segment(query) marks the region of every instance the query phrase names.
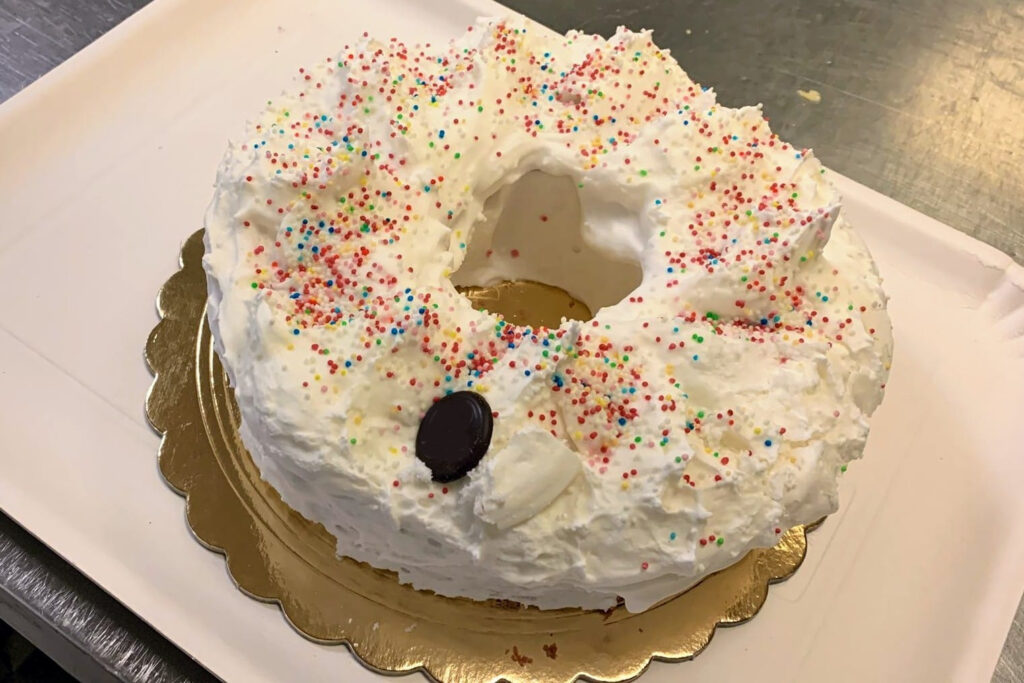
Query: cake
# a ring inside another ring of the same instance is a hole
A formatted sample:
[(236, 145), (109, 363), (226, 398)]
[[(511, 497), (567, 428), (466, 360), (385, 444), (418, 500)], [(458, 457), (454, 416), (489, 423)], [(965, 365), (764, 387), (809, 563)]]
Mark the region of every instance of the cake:
[[(241, 412), (240, 434), (263, 478), (297, 511), (335, 536), (338, 554), (396, 573), (401, 582), (446, 596), (509, 600), (540, 607), (644, 610), (742, 558), (751, 548), (771, 546), (790, 526), (811, 523), (837, 509), (840, 475), (865, 449), (869, 417), (881, 401), (893, 349), (885, 295), (869, 252), (843, 215), (839, 194), (810, 150), (794, 148), (773, 134), (759, 107), (725, 108), (644, 33), (620, 29), (610, 40), (573, 31), (562, 37), (522, 18), (482, 19), (451, 44), (414, 46), (369, 38), (308, 69), (300, 69), (293, 89), (273, 100), (225, 155), (205, 222), (209, 325)], [(513, 323), (494, 312), (476, 309), (459, 287), (532, 280), (564, 289), (594, 312), (551, 327)]]

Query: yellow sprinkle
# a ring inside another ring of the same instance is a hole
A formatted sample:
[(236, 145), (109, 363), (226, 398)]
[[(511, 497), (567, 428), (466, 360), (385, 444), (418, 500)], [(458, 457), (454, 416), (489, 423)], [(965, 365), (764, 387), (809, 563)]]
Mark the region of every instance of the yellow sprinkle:
[(622, 490), (626, 490), (629, 488), (629, 484), (627, 481), (623, 481), (621, 484), (621, 486)]

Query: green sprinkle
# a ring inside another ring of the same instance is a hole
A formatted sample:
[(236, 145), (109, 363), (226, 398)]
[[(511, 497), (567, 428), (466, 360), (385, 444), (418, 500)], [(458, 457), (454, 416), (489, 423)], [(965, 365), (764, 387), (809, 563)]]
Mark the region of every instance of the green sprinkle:
[(719, 547), (720, 546), (724, 544), (724, 538), (720, 537), (718, 537), (716, 541), (716, 543)]

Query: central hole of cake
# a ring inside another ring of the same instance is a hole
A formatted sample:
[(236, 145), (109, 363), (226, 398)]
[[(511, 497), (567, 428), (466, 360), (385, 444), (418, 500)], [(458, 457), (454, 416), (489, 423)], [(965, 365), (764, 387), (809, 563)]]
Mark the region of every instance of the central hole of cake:
[(533, 170), (495, 191), (485, 203), (483, 219), (473, 226), (463, 263), (451, 277), (452, 283), (479, 308), (501, 315), (514, 324), (557, 327), (562, 317), (584, 321), (589, 320), (598, 309), (618, 303), (640, 284), (643, 272), (638, 261), (607, 244), (596, 243), (592, 235), (601, 233), (585, 229), (584, 213), (576, 183), (572, 178)]

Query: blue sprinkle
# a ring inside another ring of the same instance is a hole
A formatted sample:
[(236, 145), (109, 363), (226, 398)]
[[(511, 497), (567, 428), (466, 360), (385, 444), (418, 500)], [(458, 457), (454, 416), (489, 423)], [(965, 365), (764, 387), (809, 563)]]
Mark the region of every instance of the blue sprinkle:
[(298, 292), (295, 292), (290, 295), (291, 300), (292, 299), (297, 299), (302, 295)]
[(765, 440), (764, 444), (765, 444), (766, 447), (771, 447), (772, 445), (772, 441), (770, 440)]
[(445, 136), (445, 131), (443, 130), (439, 130), (438, 134), (439, 138), (443, 139)]

